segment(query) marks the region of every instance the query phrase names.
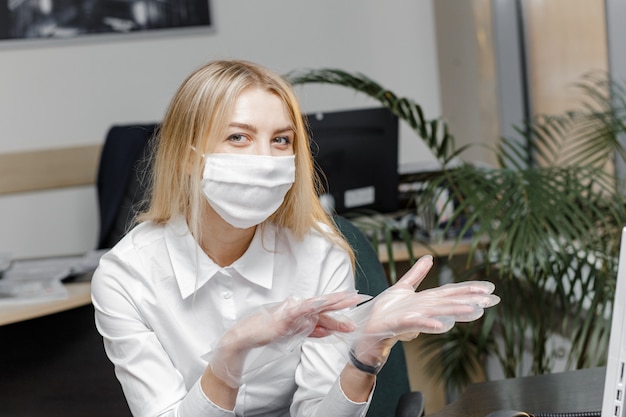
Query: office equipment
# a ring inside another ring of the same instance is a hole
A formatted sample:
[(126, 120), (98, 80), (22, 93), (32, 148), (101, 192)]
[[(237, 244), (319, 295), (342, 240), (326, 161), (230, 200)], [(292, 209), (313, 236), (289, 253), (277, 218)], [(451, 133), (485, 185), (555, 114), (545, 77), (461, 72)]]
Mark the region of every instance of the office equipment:
[(0, 278), (2, 278), (4, 274), (10, 267), (12, 263), (12, 258), (10, 253), (2, 252), (0, 252)]
[(46, 278), (30, 279), (11, 280), (4, 280), (0, 281), (0, 305), (7, 303), (18, 303), (38, 301), (61, 300), (67, 298), (67, 291), (59, 279), (53, 278)]
[(532, 417), (531, 415), (525, 412), (516, 410), (498, 410), (490, 413), (485, 417)]
[(68, 296), (62, 299), (56, 299), (34, 302), (12, 303), (0, 303), (0, 327), (8, 324), (17, 323), (62, 312), (91, 304), (91, 286), (90, 282), (76, 282), (76, 283), (63, 284)]
[(371, 210), (381, 213), (394, 212), (398, 207), (398, 119), (387, 108), (374, 108), (310, 114), (306, 116), (310, 128), (312, 153), (318, 168), (323, 172), (322, 179), (326, 189), (322, 197), (338, 214), (360, 210)]
[(96, 269), (100, 258), (105, 251), (103, 250), (95, 250), (79, 255), (14, 260), (10, 268), (6, 270), (4, 276), (6, 280), (37, 280), (50, 279), (63, 280), (80, 275), (91, 273)]
[(467, 387), (456, 401), (433, 413), (429, 413), (427, 417), (485, 417), (492, 412), (500, 410), (519, 410), (536, 416), (540, 415), (558, 417), (572, 416), (576, 413), (584, 413), (589, 415), (599, 410), (602, 402), (603, 383), (606, 367), (597, 367), (559, 373), (508, 379), (471, 384)]
[(68, 297), (68, 293), (63, 283), (72, 280), (90, 280), (91, 275), (96, 268), (100, 258), (104, 251), (100, 250), (94, 250), (82, 255), (16, 260), (12, 261), (9, 268), (5, 270), (0, 283), (0, 307), (8, 304), (53, 302), (57, 300), (63, 300)]
[(604, 388), (604, 395), (602, 407), (602, 417), (620, 417), (624, 415), (624, 397), (626, 389), (626, 372), (625, 368), (626, 364), (626, 226), (622, 230), (622, 234), (614, 303), (613, 308), (610, 339)]

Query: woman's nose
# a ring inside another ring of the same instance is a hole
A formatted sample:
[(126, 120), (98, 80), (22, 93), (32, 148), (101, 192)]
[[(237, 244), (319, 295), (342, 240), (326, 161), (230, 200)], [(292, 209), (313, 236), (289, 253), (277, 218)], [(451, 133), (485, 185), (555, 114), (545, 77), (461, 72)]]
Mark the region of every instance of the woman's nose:
[(256, 141), (255, 143), (255, 147), (254, 152), (256, 155), (265, 156), (271, 156), (273, 155), (272, 150), (272, 148), (269, 142), (270, 141)]

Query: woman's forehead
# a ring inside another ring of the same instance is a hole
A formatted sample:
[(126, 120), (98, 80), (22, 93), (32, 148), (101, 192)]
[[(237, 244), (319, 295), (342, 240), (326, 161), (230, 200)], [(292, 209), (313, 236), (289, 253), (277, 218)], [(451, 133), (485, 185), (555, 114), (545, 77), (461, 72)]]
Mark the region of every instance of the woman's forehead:
[(262, 125), (272, 124), (281, 126), (281, 128), (291, 127), (292, 123), (288, 106), (278, 95), (261, 88), (251, 88), (241, 92), (235, 100), (229, 122), (229, 124), (235, 123), (239, 124)]

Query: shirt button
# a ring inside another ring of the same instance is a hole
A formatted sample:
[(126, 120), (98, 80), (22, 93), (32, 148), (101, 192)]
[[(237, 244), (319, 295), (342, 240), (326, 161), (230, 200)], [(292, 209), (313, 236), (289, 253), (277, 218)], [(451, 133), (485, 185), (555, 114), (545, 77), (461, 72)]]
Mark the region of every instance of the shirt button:
[(223, 294), (223, 298), (226, 299), (230, 299), (232, 296), (232, 292), (230, 291), (224, 291)]

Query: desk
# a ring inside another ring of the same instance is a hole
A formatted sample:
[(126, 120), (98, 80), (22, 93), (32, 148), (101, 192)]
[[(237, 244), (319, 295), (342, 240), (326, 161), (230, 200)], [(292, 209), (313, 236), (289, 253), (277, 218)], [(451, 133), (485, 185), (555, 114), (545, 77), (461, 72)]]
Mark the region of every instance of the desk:
[(91, 287), (90, 282), (78, 282), (65, 284), (69, 296), (65, 299), (48, 301), (32, 302), (0, 304), (0, 326), (45, 316), (56, 313), (87, 305), (91, 303), (91, 297), (90, 293)]
[(105, 355), (102, 338), (95, 328), (93, 307), (90, 296), (90, 282), (73, 282), (65, 284), (69, 295), (66, 299), (18, 304), (0, 304), (0, 416), (5, 417), (112, 417), (131, 417), (130, 413), (111, 363)]
[(492, 411), (501, 410), (519, 410), (534, 413), (593, 411), (600, 411), (602, 404), (602, 394), (606, 369), (602, 367), (545, 375), (485, 382), (471, 385), (466, 389), (458, 400), (435, 413), (427, 415), (430, 417), (483, 417)]

